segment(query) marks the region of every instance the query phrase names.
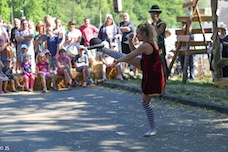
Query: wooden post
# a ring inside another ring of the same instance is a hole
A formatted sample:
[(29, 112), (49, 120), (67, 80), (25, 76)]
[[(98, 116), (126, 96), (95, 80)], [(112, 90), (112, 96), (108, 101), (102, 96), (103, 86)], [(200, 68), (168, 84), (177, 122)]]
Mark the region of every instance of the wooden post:
[(212, 35), (213, 43), (213, 52), (214, 58), (212, 62), (212, 66), (214, 70), (215, 78), (215, 80), (217, 80), (223, 77), (222, 76), (221, 68), (219, 68), (220, 56), (220, 43), (218, 33), (218, 27), (217, 23), (218, 21), (217, 11), (218, 5), (218, 1), (216, 0), (211, 0), (211, 6), (212, 16), (213, 20), (212, 18), (213, 28), (213, 37)]
[(186, 71), (188, 71), (189, 59), (190, 43), (191, 39), (191, 35), (192, 19), (192, 15), (193, 11), (191, 8), (191, 13), (189, 17), (189, 19), (187, 23), (187, 27), (186, 28), (188, 29), (187, 34), (189, 35), (189, 39), (187, 43), (186, 44), (186, 48), (184, 60), (183, 74), (182, 83), (185, 84), (188, 78), (187, 76), (188, 72)]

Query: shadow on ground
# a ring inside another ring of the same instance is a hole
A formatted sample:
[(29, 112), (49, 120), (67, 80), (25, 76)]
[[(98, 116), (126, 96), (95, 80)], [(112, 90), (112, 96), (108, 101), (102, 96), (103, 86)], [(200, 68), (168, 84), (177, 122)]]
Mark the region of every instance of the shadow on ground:
[(34, 93), (4, 95), (0, 97), (0, 116), (1, 120), (0, 125), (0, 148), (9, 148), (12, 152), (71, 151), (95, 152), (106, 151), (113, 151), (117, 152), (128, 151), (182, 151), (210, 151), (217, 150), (224, 151), (228, 148), (226, 143), (228, 136), (228, 120), (226, 116), (200, 109), (179, 105), (173, 105), (165, 101), (153, 101), (158, 131), (158, 136), (151, 138), (146, 138), (142, 137), (148, 126), (144, 111), (141, 106), (140, 95), (123, 91), (118, 91), (100, 87), (84, 89), (82, 88), (76, 90), (68, 91), (50, 92), (46, 94)]

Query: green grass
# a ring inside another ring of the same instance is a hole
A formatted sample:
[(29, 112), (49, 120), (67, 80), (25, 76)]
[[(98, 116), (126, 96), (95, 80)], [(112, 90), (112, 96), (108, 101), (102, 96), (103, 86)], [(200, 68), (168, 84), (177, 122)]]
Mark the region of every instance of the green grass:
[[(194, 82), (188, 82), (185, 84), (182, 83), (182, 79), (178, 77), (175, 78), (167, 81), (166, 88), (165, 92), (172, 95), (183, 98), (187, 98), (201, 101), (206, 103), (210, 103), (228, 107), (228, 89), (226, 88), (218, 88), (214, 85), (213, 84), (210, 77), (204, 76), (205, 77), (200, 77), (195, 79)], [(139, 79), (129, 79), (128, 81), (124, 81), (120, 83), (126, 83), (132, 86), (135, 86), (140, 87), (141, 85), (141, 80)], [(111, 80), (114, 81), (119, 81), (117, 80)]]
[(228, 89), (226, 88), (218, 88), (210, 82), (206, 76), (204, 79), (199, 78), (195, 80), (195, 81), (191, 83), (187, 82), (186, 84), (182, 84), (182, 80), (180, 79), (172, 80), (168, 80), (166, 87), (166, 92), (177, 96), (180, 97), (188, 98), (214, 104), (223, 105), (228, 106)]

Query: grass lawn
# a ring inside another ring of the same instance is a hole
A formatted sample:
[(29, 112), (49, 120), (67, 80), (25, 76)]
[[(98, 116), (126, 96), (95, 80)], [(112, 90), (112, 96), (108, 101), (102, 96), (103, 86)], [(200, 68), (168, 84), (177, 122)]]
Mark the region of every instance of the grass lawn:
[(188, 82), (184, 85), (183, 83), (182, 85), (182, 80), (183, 79), (179, 78), (172, 80), (168, 80), (166, 88), (166, 92), (170, 94), (175, 95), (179, 97), (192, 98), (190, 99), (199, 100), (205, 102), (221, 105), (227, 106), (228, 108), (228, 88), (218, 88), (212, 83), (211, 82), (211, 78), (205, 77), (203, 78), (197, 78), (193, 81), (195, 82)]
[[(187, 82), (186, 84), (182, 84), (182, 78), (178, 77), (173, 78), (167, 81), (166, 88), (166, 93), (179, 97), (182, 97), (197, 100), (207, 103), (211, 103), (228, 107), (228, 88), (218, 88), (214, 85), (213, 84), (210, 77), (208, 76), (203, 76), (205, 77), (201, 77), (195, 78), (196, 79), (192, 82)], [(134, 85), (140, 87), (141, 83), (141, 80), (139, 79), (128, 79), (128, 81), (123, 81), (123, 83), (127, 83), (130, 85)], [(111, 80), (114, 81), (118, 81), (116, 80)]]

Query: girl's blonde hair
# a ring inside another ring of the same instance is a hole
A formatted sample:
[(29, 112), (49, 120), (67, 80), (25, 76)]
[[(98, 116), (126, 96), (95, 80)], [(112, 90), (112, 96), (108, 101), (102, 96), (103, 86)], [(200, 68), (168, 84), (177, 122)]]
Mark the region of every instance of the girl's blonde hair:
[(40, 57), (44, 57), (46, 60), (46, 57), (44, 53), (39, 53), (36, 58), (36, 63), (37, 63), (41, 62), (39, 60)]
[(136, 28), (138, 29), (140, 34), (142, 34), (144, 31), (146, 34), (145, 40), (153, 43), (157, 43), (157, 34), (155, 30), (154, 26), (153, 26), (147, 22), (143, 23), (145, 24), (141, 24)]

